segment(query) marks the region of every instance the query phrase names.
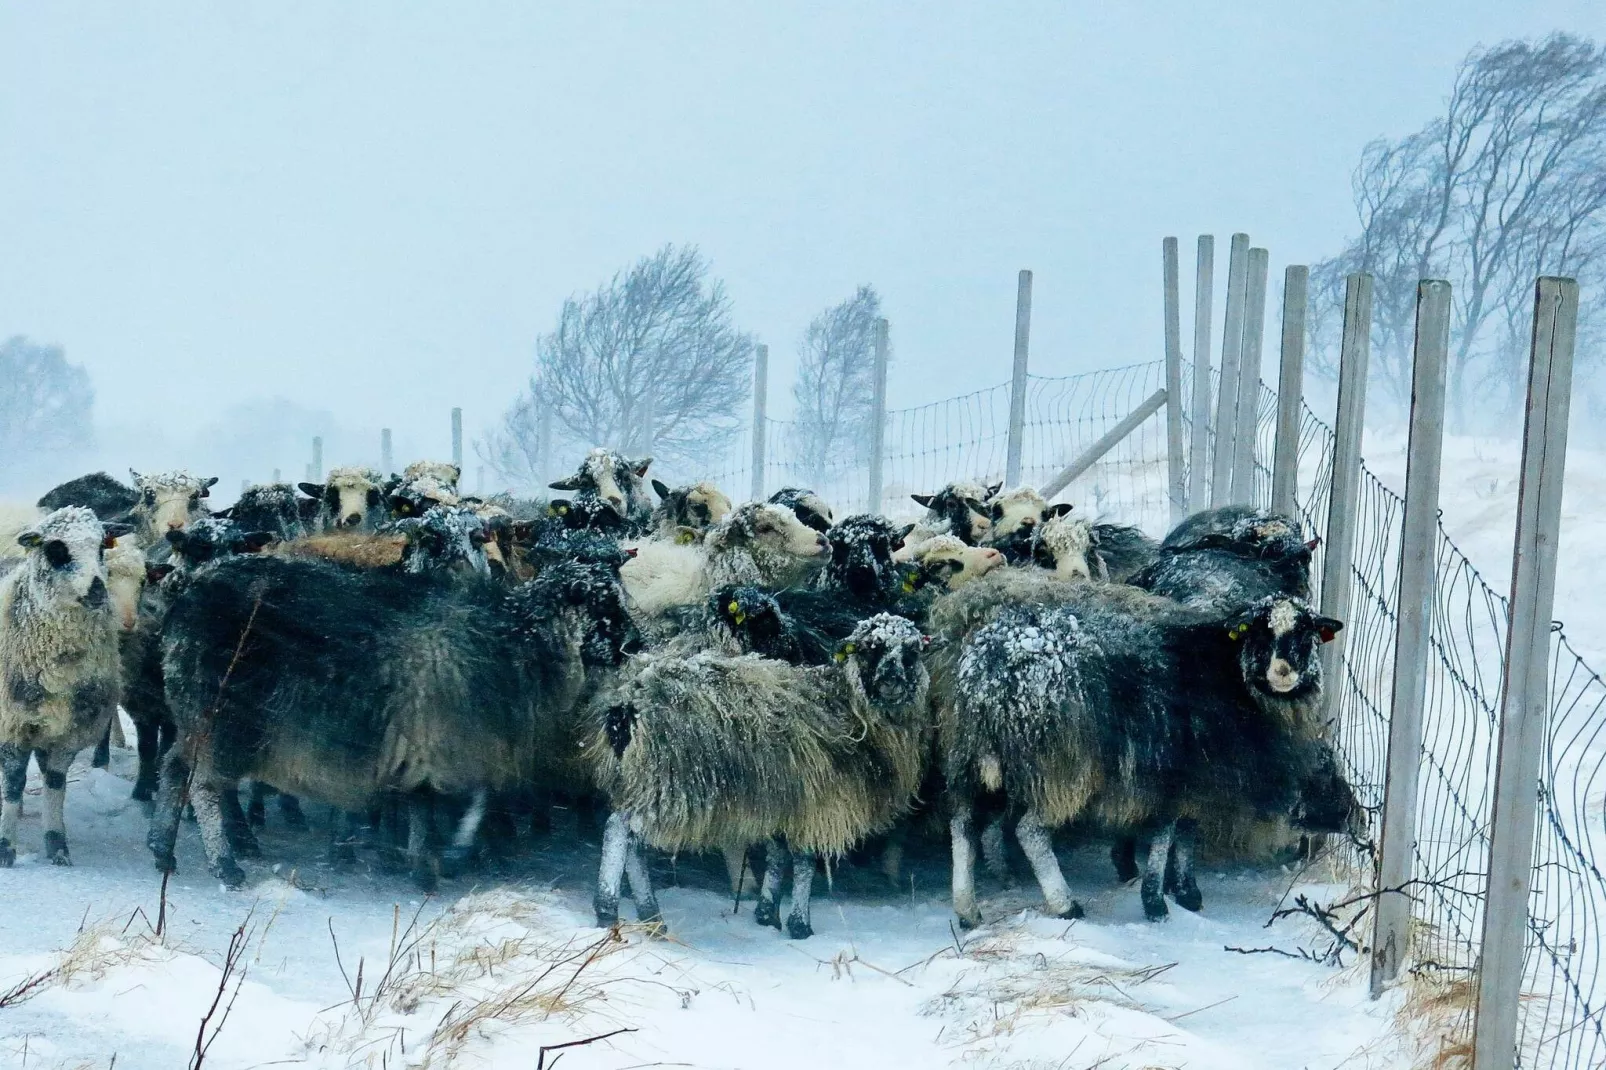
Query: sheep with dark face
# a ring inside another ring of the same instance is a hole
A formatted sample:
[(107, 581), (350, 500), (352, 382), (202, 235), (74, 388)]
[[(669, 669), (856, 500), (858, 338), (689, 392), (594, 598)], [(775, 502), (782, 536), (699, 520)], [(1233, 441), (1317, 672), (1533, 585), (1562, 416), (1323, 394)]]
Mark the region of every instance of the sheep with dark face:
[(205, 500), (210, 496), (210, 488), (218, 482), (218, 477), (197, 477), (181, 470), (143, 476), (131, 469), (137, 501), (130, 511), (130, 516), (141, 544), (148, 548), (159, 545), (168, 531), (183, 529), (191, 522), (207, 515), (209, 511)]
[(793, 863), (792, 907), (785, 928), (793, 939), (811, 936), (809, 901), (816, 855), (838, 856), (869, 835), (885, 829), (911, 805), (921, 776), (927, 679), (921, 656), (926, 641), (915, 626), (901, 617), (880, 615), (863, 622), (839, 649), (830, 668), (801, 668), (768, 658), (673, 651), (638, 655), (594, 705), (597, 723), (586, 746), (599, 783), (616, 810), (607, 825), (596, 906), (600, 926), (616, 922), (622, 875), (627, 873), (642, 921), (661, 921), (645, 868), (637, 855), (637, 839), (666, 850), (728, 849), (770, 839), (771, 853), (755, 918), (779, 929), (782, 863), (789, 855)]
[(883, 517), (857, 513), (827, 529), (825, 536), (830, 545), (831, 557), (818, 581), (821, 589), (839, 591), (866, 603), (884, 603), (898, 596), (901, 579), (893, 555), (902, 545), (911, 528), (895, 525)]
[(305, 499), (298, 497), (295, 488), (286, 482), (253, 485), (246, 488), (230, 507), (212, 512), (212, 516), (233, 521), (242, 531), (271, 533), (278, 540), (285, 541), (300, 538), (319, 527), (309, 527), (303, 519)]
[(1305, 541), (1296, 520), (1275, 514), (1236, 506), (1198, 513), (1184, 521), (1162, 541), (1156, 560), (1130, 578), (1133, 585), (1201, 609), (1226, 611), (1274, 594), (1309, 598), (1311, 553), (1316, 543)]
[(934, 494), (913, 494), (912, 499), (928, 511), (915, 526), (905, 542), (911, 546), (938, 535), (951, 535), (968, 545), (977, 545), (986, 537), (992, 526), (991, 512), (987, 503), (1002, 487), (1002, 483), (989, 486), (973, 481), (959, 481), (949, 484)]
[(711, 482), (699, 482), (672, 489), (655, 478), (651, 484), (660, 501), (651, 516), (651, 531), (656, 537), (667, 538), (686, 543), (701, 541), (708, 529), (728, 515), (733, 507), (732, 501)]
[(629, 460), (614, 451), (599, 447), (589, 452), (574, 475), (551, 483), (550, 488), (574, 492), (566, 502), (565, 519), (571, 526), (591, 528), (619, 535), (643, 535), (651, 527), (653, 507), (646, 493), (644, 478), (653, 458)]
[(833, 511), (827, 502), (816, 492), (807, 488), (787, 487), (773, 493), (767, 501), (772, 504), (791, 510), (802, 523), (819, 532), (827, 532), (834, 522)]
[(17, 537), (26, 552), (23, 563), (0, 579), (0, 778), (3, 782), (3, 800), (0, 804), (0, 865), (9, 866), (15, 861), (18, 821), (30, 754), (36, 759), (45, 782), (44, 853), (53, 864), (70, 864), (63, 817), (67, 768), (78, 751), (95, 745), (107, 732), (119, 698), (118, 626), (108, 592), (105, 553), (127, 529), (104, 524), (86, 507), (66, 507), (52, 512)]
[(274, 546), (273, 556), (323, 560), (359, 569), (387, 568), (416, 574), (435, 571), (460, 570), (486, 575), (491, 572), (486, 547), (492, 537), (486, 523), (471, 510), (459, 506), (434, 506), (422, 515), (393, 522), (377, 533), (343, 532), (314, 536)]
[(101, 521), (125, 522), (140, 496), (132, 489), (103, 472), (96, 472), (60, 484), (41, 497), (36, 505), (42, 510), (49, 511), (70, 506), (78, 506), (91, 509)]
[[(300, 490), (317, 503), (316, 516), (311, 525), (311, 531), (373, 531), (387, 518), (387, 497), (392, 483), (378, 470), (364, 466), (338, 466), (330, 469), (323, 483), (305, 482), (298, 484)], [(264, 525), (263, 530), (274, 530)]]
[[(970, 826), (973, 801), (987, 793), (1001, 793), (1021, 815), (1016, 832), (1054, 916), (1079, 916), (1051, 848), (1049, 830), (1080, 818), (1108, 828), (1148, 827), (1153, 833), (1141, 898), (1149, 918), (1164, 918), (1163, 877), (1176, 823), (1222, 809), (1293, 817), (1325, 831), (1344, 827), (1354, 796), (1337, 776), (1319, 717), (1321, 670), (1316, 647), (1343, 625), (1317, 615), (1300, 599), (1273, 596), (1229, 616), (1207, 614), (1125, 586), (1078, 583), (1058, 605), (1023, 605), (1004, 610), (967, 640), (957, 666), (957, 701), (939, 721), (941, 762), (950, 793), (955, 910), (964, 926), (979, 922), (971, 875)], [(1177, 851), (1178, 903), (1197, 910), (1199, 898), (1188, 849)]]
[(614, 667), (635, 639), (616, 578), (607, 568), (568, 562), (511, 591), (478, 577), (344, 568), (324, 561), (260, 556), (229, 561), (197, 573), (170, 611), (163, 637), (165, 690), (181, 739), (167, 756), (149, 844), (161, 869), (172, 869), (174, 836), (188, 783), (211, 872), (233, 888), (244, 880), (223, 826), (219, 792), (248, 777), (353, 813), (392, 793), (408, 800), (409, 855), (416, 880), (432, 887), (437, 865), (428, 839), (430, 802), (439, 794), (472, 800), (453, 846), (467, 849), (489, 792), (537, 784), (545, 766), (564, 754), (557, 732), (586, 694), (593, 670)]
[(408, 465), (402, 476), (390, 479), (385, 485), (384, 496), (391, 519), (410, 519), (419, 517), (437, 506), (453, 507), (463, 504), (458, 487), (460, 475), (458, 466), (445, 462), (420, 461)]

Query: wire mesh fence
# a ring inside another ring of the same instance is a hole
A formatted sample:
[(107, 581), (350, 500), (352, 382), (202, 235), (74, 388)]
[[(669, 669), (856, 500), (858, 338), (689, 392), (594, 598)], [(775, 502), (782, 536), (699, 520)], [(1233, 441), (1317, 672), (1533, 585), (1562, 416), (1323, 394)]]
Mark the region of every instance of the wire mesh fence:
[[(1413, 971), (1454, 979), (1470, 979), (1479, 961), (1508, 600), (1492, 588), (1440, 526), (1423, 735), (1413, 906)], [(1606, 1065), (1606, 956), (1600, 933), (1606, 918), (1606, 880), (1599, 867), (1606, 847), (1606, 685), (1557, 630), (1553, 647), (1548, 747), (1541, 780), (1518, 1065), (1543, 1069)], [(1369, 819), (1370, 833), (1356, 845), (1361, 871), (1370, 874), (1380, 833), (1390, 714), (1404, 500), (1362, 464), (1350, 602), (1334, 732), (1345, 768)], [(955, 479), (1002, 480), (1008, 437), (1009, 385), (1003, 384), (968, 395), (888, 414), (882, 510), (896, 516), (915, 511), (909, 493), (932, 491)], [(1029, 379), (1022, 471), (1024, 482), (1043, 484), (1164, 384), (1164, 364), (1158, 361), (1076, 376)], [(1170, 526), (1164, 412), (1150, 418), (1062, 493), (1089, 515), (1110, 516), (1159, 534)], [(793, 460), (794, 426), (772, 420), (766, 428), (765, 489), (800, 483), (818, 489), (844, 513), (866, 509), (870, 493), (865, 463), (853, 458), (817, 470)], [(1306, 406), (1301, 421), (1297, 507), (1302, 523), (1313, 533), (1325, 532), (1332, 479), (1334, 430)], [(1263, 385), (1257, 407), (1256, 504), (1269, 504), (1276, 395)], [(750, 441), (711, 479), (744, 491), (751, 485)], [(1312, 575), (1320, 577), (1324, 547), (1317, 547)]]

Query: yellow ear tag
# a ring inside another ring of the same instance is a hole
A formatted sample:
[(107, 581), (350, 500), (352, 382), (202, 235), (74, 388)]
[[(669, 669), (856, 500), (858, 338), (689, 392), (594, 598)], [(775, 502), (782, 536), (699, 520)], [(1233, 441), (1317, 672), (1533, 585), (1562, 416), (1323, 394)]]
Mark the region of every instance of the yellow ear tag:
[(733, 614), (737, 614), (740, 610), (739, 602), (731, 601), (727, 607), (727, 611)]
[(834, 655), (834, 661), (838, 663), (843, 663), (846, 659), (846, 655), (840, 651)]
[(843, 652), (850, 655), (856, 652), (856, 646), (852, 643), (848, 643), (843, 648)]
[(901, 587), (904, 594), (911, 594), (916, 590), (912, 580), (906, 580)]
[(739, 625), (743, 624), (747, 618), (745, 614), (737, 611), (734, 618), (735, 623)]

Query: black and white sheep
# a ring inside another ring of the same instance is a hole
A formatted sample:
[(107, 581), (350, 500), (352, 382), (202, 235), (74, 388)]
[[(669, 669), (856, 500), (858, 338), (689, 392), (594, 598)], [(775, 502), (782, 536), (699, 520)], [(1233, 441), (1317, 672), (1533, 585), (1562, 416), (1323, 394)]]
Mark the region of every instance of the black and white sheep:
[(1224, 612), (1274, 594), (1310, 597), (1310, 563), (1315, 541), (1306, 542), (1297, 521), (1277, 514), (1235, 506), (1201, 512), (1185, 520), (1163, 539), (1155, 560), (1130, 578), (1134, 585), (1194, 607)]
[(975, 481), (955, 481), (933, 494), (912, 494), (913, 500), (928, 511), (916, 524), (905, 542), (911, 546), (939, 535), (952, 535), (968, 545), (977, 545), (986, 537), (992, 526), (992, 517), (988, 502), (1002, 487), (1001, 483), (989, 486)]
[[(970, 827), (973, 802), (987, 793), (1000, 793), (1020, 815), (1016, 834), (1041, 886), (1050, 914), (1067, 917), (1080, 915), (1053, 854), (1050, 830), (1081, 818), (1105, 828), (1152, 830), (1151, 848), (1142, 888), (1144, 910), (1151, 919), (1166, 915), (1162, 880), (1177, 821), (1224, 809), (1289, 816), (1309, 827), (1336, 830), (1347, 822), (1354, 797), (1336, 773), (1318, 714), (1322, 671), (1316, 647), (1343, 625), (1317, 615), (1300, 599), (1273, 596), (1229, 616), (1204, 613), (1126, 586), (1079, 583), (1056, 605), (1022, 605), (1003, 610), (967, 640), (957, 666), (956, 701), (939, 720), (941, 762), (950, 798), (954, 905), (962, 925), (979, 922), (971, 873)], [(1200, 905), (1188, 850), (1176, 858), (1178, 901), (1192, 910)]]
[(364, 466), (338, 466), (329, 470), (323, 483), (301, 482), (298, 488), (317, 504), (316, 513), (309, 526), (311, 532), (344, 530), (372, 531), (388, 518), (387, 497), (394, 483), (378, 470)]
[(144, 475), (130, 469), (138, 499), (130, 511), (130, 518), (135, 526), (135, 533), (142, 545), (149, 548), (162, 546), (167, 531), (183, 529), (191, 522), (209, 514), (206, 500), (210, 495), (210, 488), (218, 482), (218, 477), (196, 477), (183, 470)]
[(565, 501), (564, 518), (570, 526), (588, 528), (623, 536), (644, 535), (651, 527), (653, 507), (647, 495), (644, 479), (653, 458), (630, 460), (611, 450), (599, 447), (591, 450), (573, 475), (548, 484), (553, 489), (573, 492), (571, 498)]
[(1040, 527), (1051, 519), (1066, 517), (1074, 508), (1068, 503), (1050, 504), (1034, 487), (1020, 486), (994, 494), (987, 503), (991, 523), (982, 543), (1000, 550), (1012, 564), (1028, 564), (1033, 561), (1035, 538)]
[(3, 801), (0, 805), (0, 865), (9, 866), (15, 861), (18, 822), (30, 755), (37, 760), (45, 785), (44, 854), (54, 865), (70, 864), (64, 821), (65, 774), (76, 752), (98, 743), (108, 729), (119, 699), (118, 625), (108, 594), (105, 554), (122, 530), (104, 524), (87, 508), (67, 507), (53, 511), (17, 537), (26, 552), (24, 562), (0, 580), (0, 777), (3, 781)]
[(304, 518), (310, 502), (297, 496), (295, 488), (289, 484), (280, 482), (254, 485), (246, 488), (230, 507), (212, 512), (212, 516), (232, 521), (244, 532), (268, 532), (280, 541), (294, 540), (321, 528), (316, 519), (310, 527)]
[(770, 496), (768, 502), (792, 510), (801, 522), (819, 532), (825, 532), (834, 524), (834, 512), (821, 495), (811, 489), (795, 487), (785, 487)]
[(586, 746), (600, 788), (608, 794), (615, 811), (608, 823), (595, 906), (599, 926), (616, 922), (622, 875), (627, 873), (642, 921), (662, 921), (635, 841), (672, 851), (743, 848), (768, 839), (771, 849), (755, 919), (779, 928), (782, 866), (788, 855), (793, 863), (792, 906), (784, 927), (793, 939), (812, 935), (809, 904), (816, 855), (839, 856), (864, 838), (887, 828), (911, 806), (923, 769), (927, 677), (921, 655), (927, 640), (911, 622), (891, 614), (865, 620), (840, 648), (830, 668), (802, 668), (759, 656), (726, 657), (705, 651), (688, 657), (676, 650), (639, 655), (626, 667), (622, 681), (597, 702), (597, 723)]
[(712, 483), (704, 481), (673, 488), (654, 478), (650, 483), (660, 499), (651, 516), (650, 529), (654, 536), (686, 543), (701, 541), (708, 529), (728, 515), (734, 506), (731, 500)]
[(174, 839), (186, 784), (195, 809), (210, 870), (231, 887), (244, 880), (223, 827), (219, 792), (246, 777), (359, 814), (392, 793), (408, 800), (409, 855), (415, 877), (426, 889), (437, 872), (428, 836), (430, 805), (437, 794), (473, 800), (453, 847), (466, 849), (490, 791), (531, 785), (562, 750), (553, 730), (585, 695), (591, 667), (613, 667), (635, 639), (615, 575), (605, 567), (573, 562), (554, 566), (512, 591), (480, 578), (385, 569), (355, 570), (322, 561), (256, 556), (198, 572), (170, 611), (163, 638), (165, 692), (181, 737), (166, 761), (149, 843), (160, 868), (172, 868)]
[(91, 509), (101, 521), (126, 522), (130, 513), (140, 496), (132, 489), (104, 472), (97, 472), (75, 478), (53, 488), (40, 498), (37, 504), (41, 510), (50, 511), (69, 506), (78, 506)]

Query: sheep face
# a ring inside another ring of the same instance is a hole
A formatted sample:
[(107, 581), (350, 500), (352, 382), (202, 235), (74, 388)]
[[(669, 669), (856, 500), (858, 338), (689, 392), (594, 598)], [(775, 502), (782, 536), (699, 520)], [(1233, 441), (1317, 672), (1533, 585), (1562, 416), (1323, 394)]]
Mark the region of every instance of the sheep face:
[(693, 542), (704, 531), (727, 516), (733, 507), (731, 500), (712, 483), (701, 482), (674, 489), (654, 478), (652, 486), (662, 501), (658, 509), (660, 532), (683, 542)]
[(20, 533), (16, 540), (24, 548), (31, 573), (28, 580), (42, 590), (47, 599), (60, 602), (74, 601), (92, 610), (109, 610), (108, 578), (105, 554), (118, 536), (127, 532), (126, 525), (103, 524), (90, 509), (79, 507), (64, 507), (48, 514), (36, 524)]
[(143, 552), (130, 536), (119, 539), (105, 554), (108, 596), (119, 625), (126, 632), (133, 631), (137, 625), (140, 596), (147, 579), (147, 566)]
[(322, 508), (332, 527), (339, 529), (370, 529), (378, 521), (385, 500), (384, 477), (375, 469), (357, 466), (343, 466), (331, 469), (324, 484), (302, 483), (300, 489), (312, 497), (320, 499)]
[(831, 560), (827, 568), (827, 575), (832, 584), (861, 597), (872, 597), (891, 587), (895, 581), (893, 553), (900, 547), (908, 529), (896, 527), (883, 517), (861, 514), (848, 517), (828, 530), (826, 536), (831, 548)]
[(246, 532), (230, 519), (209, 516), (195, 521), (187, 529), (170, 531), (165, 538), (172, 547), (177, 561), (184, 570), (190, 570), (217, 559), (244, 553), (254, 553), (275, 540), (275, 536), (267, 532)]
[(653, 458), (632, 461), (613, 451), (599, 447), (589, 452), (575, 475), (549, 484), (551, 488), (592, 494), (621, 520), (628, 520), (633, 512), (644, 505), (644, 478)]
[(753, 586), (726, 584), (715, 590), (710, 597), (709, 605), (716, 618), (734, 636), (745, 636), (748, 640), (743, 646), (751, 649), (779, 639), (784, 630), (784, 623), (779, 605), (773, 597)]
[(788, 487), (778, 491), (770, 497), (769, 502), (791, 510), (801, 522), (818, 532), (824, 533), (834, 524), (834, 515), (832, 509), (819, 494), (806, 488)]
[(968, 546), (953, 535), (942, 535), (921, 543), (905, 558), (918, 569), (912, 585), (940, 584), (950, 590), (957, 589), (1006, 563), (1004, 555), (996, 548)]
[(779, 559), (813, 560), (822, 558), (830, 552), (830, 544), (824, 535), (806, 525), (789, 509), (766, 503), (748, 503), (734, 511), (719, 527), (724, 537), (722, 541), (729, 545), (747, 545), (756, 556), (767, 556)]
[(1032, 542), (1033, 558), (1036, 564), (1054, 572), (1057, 577), (1067, 580), (1089, 580), (1096, 577), (1102, 579), (1107, 575), (1097, 555), (1091, 522), (1083, 519), (1072, 519), (1064, 513), (1052, 516), (1036, 529)]
[(388, 505), (393, 516), (400, 519), (420, 518), (436, 507), (457, 507), (461, 503), (454, 486), (432, 476), (425, 475), (404, 480), (392, 486), (387, 496)]
[(856, 691), (876, 707), (889, 708), (908, 706), (920, 701), (930, 681), (922, 659), (928, 640), (913, 623), (902, 617), (884, 613), (861, 621), (835, 655), (836, 660), (847, 668)]
[(1281, 699), (1301, 698), (1321, 687), (1322, 673), (1317, 651), (1321, 643), (1331, 640), (1343, 626), (1342, 622), (1315, 614), (1303, 600), (1287, 596), (1273, 596), (1258, 601), (1230, 622), (1228, 636), (1239, 644), (1239, 661), (1245, 682), (1260, 693)]
[(987, 486), (971, 482), (953, 482), (933, 495), (913, 494), (912, 499), (928, 509), (928, 522), (936, 524), (969, 545), (975, 545), (986, 537), (994, 524), (987, 501), (997, 493), (1002, 484)]
[(998, 494), (989, 504), (992, 526), (984, 541), (1004, 553), (1011, 563), (1026, 563), (1033, 559), (1035, 537), (1039, 528), (1050, 519), (1067, 515), (1073, 507), (1064, 503), (1052, 506), (1032, 487), (1020, 487)]
[(422, 517), (402, 519), (394, 524), (394, 529), (407, 537), (402, 559), (403, 571), (416, 574), (450, 569), (470, 571), (487, 576), (491, 571), (486, 549), (489, 536), (485, 522), (470, 510), (455, 506), (436, 505), (426, 511)]
[(218, 477), (199, 478), (182, 471), (143, 475), (130, 469), (138, 499), (131, 512), (140, 527), (142, 537), (147, 544), (153, 543), (172, 530), (181, 530), (190, 522), (208, 514), (203, 499), (209, 497), (209, 488), (218, 482)]

